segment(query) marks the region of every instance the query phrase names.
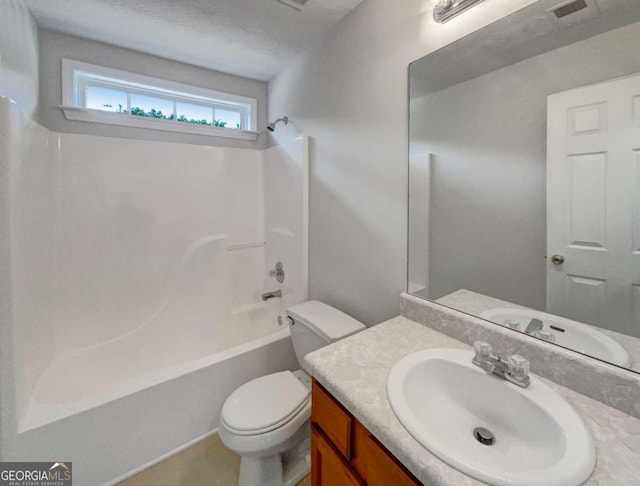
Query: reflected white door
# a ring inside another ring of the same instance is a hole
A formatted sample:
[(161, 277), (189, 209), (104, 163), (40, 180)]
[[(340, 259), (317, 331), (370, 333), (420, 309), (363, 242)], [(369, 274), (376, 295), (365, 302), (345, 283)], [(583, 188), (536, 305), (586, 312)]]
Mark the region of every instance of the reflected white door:
[[(640, 74), (604, 83), (555, 94), (548, 98), (547, 203), (547, 306), (549, 312), (627, 334), (640, 337)], [(552, 261), (552, 255), (563, 255), (564, 263), (555, 265)]]

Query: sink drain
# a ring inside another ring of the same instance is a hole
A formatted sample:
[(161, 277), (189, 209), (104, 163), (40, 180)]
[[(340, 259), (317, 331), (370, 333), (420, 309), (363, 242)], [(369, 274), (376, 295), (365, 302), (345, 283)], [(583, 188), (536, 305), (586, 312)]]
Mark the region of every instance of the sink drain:
[(477, 441), (484, 445), (490, 446), (495, 443), (495, 437), (492, 432), (482, 427), (478, 427), (474, 429), (474, 436)]

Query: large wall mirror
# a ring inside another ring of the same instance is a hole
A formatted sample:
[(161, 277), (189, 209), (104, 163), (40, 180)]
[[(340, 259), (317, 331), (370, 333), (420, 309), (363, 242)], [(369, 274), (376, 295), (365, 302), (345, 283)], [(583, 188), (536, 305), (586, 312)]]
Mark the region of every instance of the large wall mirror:
[[(541, 0), (409, 65), (410, 87), (409, 292), (520, 332), (625, 368), (640, 372), (640, 0), (578, 0), (572, 13), (558, 18), (552, 7), (568, 2)], [(463, 15), (474, 15), (474, 8)]]

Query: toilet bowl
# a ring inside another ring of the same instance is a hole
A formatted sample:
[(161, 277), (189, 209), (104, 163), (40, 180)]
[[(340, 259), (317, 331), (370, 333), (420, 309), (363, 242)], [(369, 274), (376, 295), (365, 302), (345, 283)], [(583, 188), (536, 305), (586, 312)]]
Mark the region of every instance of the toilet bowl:
[[(303, 369), (295, 371), (284, 371), (260, 377), (249, 382), (236, 389), (226, 400), (221, 411), (219, 433), (221, 439), (226, 446), (241, 456), (239, 486), (293, 486), (310, 472), (310, 456), (311, 378)], [(299, 363), (303, 364), (303, 359), (306, 354), (366, 328), (363, 324), (338, 310), (318, 301), (310, 301), (288, 308), (287, 315), (294, 347)]]

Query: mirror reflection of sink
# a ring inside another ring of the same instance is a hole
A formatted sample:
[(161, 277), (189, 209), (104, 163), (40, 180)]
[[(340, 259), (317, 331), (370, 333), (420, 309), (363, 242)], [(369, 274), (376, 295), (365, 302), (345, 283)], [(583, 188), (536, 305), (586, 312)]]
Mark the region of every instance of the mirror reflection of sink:
[(432, 453), (446, 463), (464, 473), (486, 483), (499, 486), (577, 486), (588, 479), (595, 465), (595, 449), (590, 435), (581, 419), (569, 404), (535, 376), (531, 376), (531, 385), (524, 389), (486, 372), (472, 364), (473, 352), (450, 349), (432, 349), (411, 354), (398, 362), (388, 377), (387, 394), (393, 410), (400, 421), (413, 437)]
[(632, 361), (626, 350), (618, 343), (606, 335), (598, 331), (591, 326), (575, 321), (538, 311), (528, 309), (508, 308), (494, 308), (481, 313), (479, 317), (507, 327), (517, 327), (519, 331), (524, 332), (533, 318), (542, 321), (542, 328), (543, 336), (537, 336), (545, 339), (549, 334), (556, 344), (611, 363), (628, 368), (632, 365)]

